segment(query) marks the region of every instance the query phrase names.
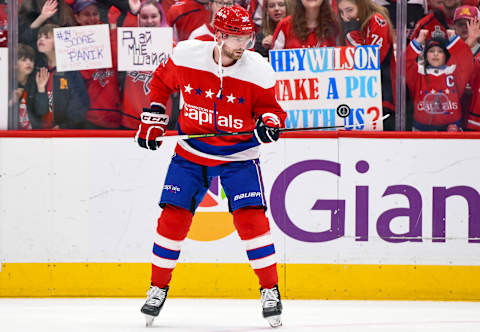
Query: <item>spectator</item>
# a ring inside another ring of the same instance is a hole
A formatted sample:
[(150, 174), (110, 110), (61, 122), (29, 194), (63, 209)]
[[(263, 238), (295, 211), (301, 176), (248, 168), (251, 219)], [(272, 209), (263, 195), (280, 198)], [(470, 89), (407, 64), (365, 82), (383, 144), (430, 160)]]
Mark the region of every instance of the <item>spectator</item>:
[(307, 48), (313, 47), (336, 46), (336, 39), (338, 35), (338, 24), (332, 9), (328, 0), (296, 0), (295, 7), (292, 15), (286, 17), (279, 22), (274, 33), (273, 40), (273, 49)]
[(8, 47), (8, 7), (6, 3), (2, 0), (1, 2), (0, 0), (0, 47)]
[[(112, 68), (82, 70), (81, 73), (84, 78), (90, 100), (90, 106), (88, 110), (86, 118), (85, 129), (115, 129), (120, 128), (121, 121), (120, 102), (120, 96), (118, 80), (117, 63), (117, 54), (116, 43), (117, 41), (116, 30), (110, 30), (110, 38), (112, 58)], [(101, 24), (98, 8), (95, 0), (76, 0), (73, 5), (74, 17), (78, 26)]]
[[(426, 0), (407, 0), (407, 23), (406, 21), (407, 28), (407, 37), (411, 32), (414, 29), (417, 22), (424, 17), (427, 12), (426, 5), (425, 7)], [(372, 0), (376, 3), (385, 7), (388, 11), (389, 16), (391, 21), (394, 28), (396, 28), (396, 18), (397, 0)]]
[(35, 59), (35, 52), (33, 48), (27, 45), (19, 44), (17, 51), (17, 68), (16, 66), (17, 82), (18, 87), (15, 92), (19, 111), (19, 116), (18, 129), (23, 129), (21, 130), (36, 128), (40, 128), (40, 124), (37, 118), (35, 118), (33, 114), (29, 114), (29, 111), (27, 107), (27, 92), (26, 88), (29, 81), (31, 81), (31, 75), (34, 69)]
[(58, 25), (62, 27), (76, 25), (71, 7), (66, 4), (64, 0), (21, 0), (19, 11), (19, 21), (18, 25), (19, 31), (19, 42), (24, 43), (36, 48), (38, 31), (41, 26), (48, 23)]
[[(122, 127), (129, 129), (137, 129), (140, 122), (139, 116), (143, 108), (148, 108), (150, 104), (149, 102), (150, 82), (152, 78), (153, 72), (149, 71), (132, 71), (126, 73), (124, 84), (122, 102), (121, 106), (122, 112)], [(155, 0), (144, 0), (141, 4), (138, 14), (138, 26), (143, 27), (169, 27), (165, 20), (163, 9), (159, 3)], [(172, 112), (171, 107), (171, 100), (166, 106), (170, 110), (169, 114), (172, 121), (172, 127), (176, 125), (177, 112)]]
[(395, 65), (393, 28), (388, 16), (386, 9), (376, 4), (370, 0), (337, 0), (338, 13), (341, 24), (341, 35), (343, 40), (343, 44), (350, 46), (371, 45), (378, 45), (380, 49), (381, 82), (382, 88), (382, 97), (383, 113), (392, 115), (384, 121), (384, 130), (395, 130), (394, 114), (395, 104), (394, 100), (395, 96)]
[(462, 5), (462, 0), (432, 0), (430, 3), (432, 10), (425, 17), (418, 21), (412, 33), (409, 37), (410, 41), (414, 39), (418, 36), (419, 31), (424, 29), (429, 30), (430, 34), (427, 39), (434, 36), (447, 38), (446, 31), (449, 29), (453, 29), (453, 19), (456, 8)]
[(211, 13), (209, 9), (209, 0), (186, 0), (184, 1), (178, 2), (171, 6), (167, 14), (167, 18), (169, 25), (173, 27), (174, 31), (174, 38), (176, 42), (188, 39), (188, 38), (193, 31), (204, 24), (209, 24), (211, 17)]
[(213, 21), (218, 10), (224, 7), (231, 7), (235, 5), (235, 0), (211, 0), (210, 3), (211, 18), (209, 23), (206, 23), (197, 28), (198, 29), (193, 30), (188, 39), (194, 39), (206, 41), (214, 41), (215, 39), (213, 24)]
[[(465, 43), (451, 30), (447, 30), (448, 40), (442, 37), (433, 37), (426, 42), (430, 30), (424, 29), (419, 32), (418, 38), (412, 41), (407, 49), (407, 77), (406, 81), (411, 94), (414, 98), (413, 123), (413, 131), (461, 131), (461, 115), (460, 100), (473, 67), (473, 61), (466, 61), (463, 47), (458, 47)], [(456, 66), (460, 62), (470, 63), (468, 70), (462, 70), (462, 67)], [(420, 64), (417, 60), (418, 54), (424, 53), (425, 64)], [(421, 47), (423, 43), (427, 43), (425, 47)]]
[[(138, 15), (142, 2), (141, 0), (128, 0), (128, 8), (125, 12), (113, 6), (110, 9), (108, 15), (108, 20), (111, 29), (118, 27), (138, 27)], [(168, 26), (167, 20), (165, 14), (173, 3), (173, 1), (162, 0), (164, 1), (156, 1), (161, 7), (161, 26)]]
[[(480, 45), (478, 41), (480, 34), (479, 10), (476, 7), (463, 5), (457, 8), (454, 15), (454, 25), (456, 34), (469, 46), (474, 57), (480, 52)], [(473, 94), (471, 81), (470, 80), (465, 89), (464, 94), (461, 99), (462, 112), (466, 118), (471, 109)], [(475, 80), (475, 76), (479, 74), (475, 70), (472, 74), (471, 80)]]
[(89, 105), (89, 100), (85, 85), (81, 75), (78, 71), (56, 72), (56, 60), (53, 35), (53, 29), (59, 27), (52, 24), (46, 24), (39, 29), (37, 41), (37, 48), (40, 53), (38, 69), (35, 73), (35, 78), (36, 84), (29, 85), (27, 89), (27, 107), (29, 115), (34, 114), (30, 119), (33, 128), (37, 127), (34, 120), (35, 117), (40, 120), (40, 127), (46, 129), (78, 129), (83, 127), (87, 110)]
[[(255, 31), (258, 32), (263, 24), (263, 20), (265, 13), (264, 9), (267, 8), (265, 4), (266, 0), (247, 0), (242, 2), (248, 2), (248, 3), (247, 7), (243, 7), (248, 10), (250, 15), (251, 16), (255, 26)], [(242, 6), (242, 3), (239, 4)]]
[(470, 47), (474, 56), (478, 54), (480, 50), (479, 37), (480, 39), (480, 28), (479, 24), (480, 14), (478, 8), (471, 6), (461, 6), (456, 9), (454, 17), (454, 26), (456, 34)]
[(471, 84), (473, 94), (472, 98), (471, 107), (465, 112), (466, 122), (465, 126), (466, 130), (473, 131), (480, 131), (480, 70), (480, 54), (476, 54), (478, 55), (474, 58), (475, 67), (474, 72), (475, 74), (472, 79)]
[(264, 57), (268, 57), (268, 51), (272, 48), (273, 44), (273, 35), (275, 31), (277, 24), (288, 15), (290, 15), (290, 11), (289, 4), (288, 0), (265, 0), (265, 10), (263, 14), (262, 25), (259, 31), (256, 36), (255, 51), (259, 53)]

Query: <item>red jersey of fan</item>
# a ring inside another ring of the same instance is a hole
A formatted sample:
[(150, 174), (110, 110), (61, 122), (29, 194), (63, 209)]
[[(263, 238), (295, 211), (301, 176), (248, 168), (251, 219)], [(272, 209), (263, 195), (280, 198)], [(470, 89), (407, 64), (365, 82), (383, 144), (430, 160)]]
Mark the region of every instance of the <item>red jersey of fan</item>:
[(414, 98), (414, 126), (419, 129), (426, 130), (430, 128), (446, 126), (450, 124), (460, 124), (462, 116), (460, 104), (460, 99), (463, 94), (466, 85), (473, 70), (473, 62), (465, 61), (465, 51), (469, 49), (467, 45), (462, 41), (460, 37), (454, 36), (447, 47), (451, 57), (449, 64), (439, 68), (431, 67), (425, 67), (417, 63), (417, 57), (422, 53), (422, 49), (415, 40), (410, 43), (407, 49), (407, 76), (406, 80), (411, 94)]
[(139, 116), (143, 108), (148, 108), (149, 104), (150, 82), (154, 72), (146, 71), (130, 71), (126, 73), (122, 106), (122, 126), (131, 129), (137, 129), (140, 122), (140, 118)]
[(470, 130), (480, 131), (480, 54), (475, 57), (474, 62), (475, 69), (474, 70), (474, 76), (471, 84), (473, 93), (472, 101), (471, 106), (466, 115), (467, 119), (466, 128)]
[(346, 34), (345, 39), (346, 44), (350, 46), (371, 45), (378, 45), (380, 48), (380, 63), (382, 74), (382, 92), (383, 106), (393, 111), (394, 109), (396, 65), (393, 46), (393, 39), (390, 27), (385, 19), (381, 14), (378, 13), (373, 15), (362, 31), (354, 30)]
[(206, 41), (214, 41), (215, 39), (215, 32), (213, 27), (209, 24), (203, 24), (203, 25), (193, 31), (192, 32), (188, 38), (189, 40), (194, 39)]
[(111, 128), (118, 128), (121, 122), (120, 103), (120, 96), (118, 80), (117, 63), (117, 43), (116, 28), (110, 31), (110, 38), (113, 68), (83, 70), (81, 73), (84, 79), (87, 90), (90, 100), (90, 105), (85, 118), (90, 122), (100, 127)]
[(305, 41), (300, 40), (296, 35), (293, 26), (292, 20), (292, 16), (287, 16), (278, 23), (275, 31), (273, 37), (273, 49), (283, 49), (304, 48), (327, 47), (336, 46), (336, 42), (334, 37), (330, 36), (319, 41), (316, 35), (314, 31), (311, 31), (308, 35)]
[(446, 31), (447, 30), (454, 26), (453, 25), (453, 20), (445, 13), (443, 9), (439, 8), (435, 8), (434, 10), (418, 21), (409, 38), (411, 40), (416, 39), (421, 29), (425, 29), (430, 31), (430, 35), (427, 36), (427, 40), (433, 35), (440, 35), (448, 39)]
[[(213, 58), (215, 43), (196, 40), (182, 41), (173, 50), (173, 54), (165, 64), (157, 67), (152, 80), (150, 97), (151, 107), (158, 105), (165, 107), (169, 95), (174, 91), (180, 91), (183, 101), (183, 105), (179, 115), (178, 130), (180, 134), (194, 134), (228, 132), (254, 131), (256, 119), (262, 115), (277, 118), (283, 127), (286, 114), (276, 100), (274, 91), (275, 81), (273, 69), (270, 65), (260, 54), (246, 50), (240, 59), (230, 66), (220, 68)], [(253, 134), (246, 135), (213, 137), (199, 139), (179, 140), (175, 150), (177, 154), (191, 161), (202, 165), (215, 166), (226, 162), (255, 159), (259, 157), (259, 143)]]
[(167, 14), (168, 24), (174, 28), (174, 35), (177, 41), (187, 40), (192, 31), (204, 24), (209, 24), (211, 13), (206, 4), (203, 4), (194, 0), (186, 0), (184, 1), (180, 1), (171, 6)]

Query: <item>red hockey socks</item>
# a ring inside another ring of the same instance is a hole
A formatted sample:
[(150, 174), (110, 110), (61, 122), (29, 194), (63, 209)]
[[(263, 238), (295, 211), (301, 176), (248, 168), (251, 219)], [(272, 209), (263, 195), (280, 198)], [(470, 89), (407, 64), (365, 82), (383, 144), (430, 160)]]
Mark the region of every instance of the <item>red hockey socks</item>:
[(159, 219), (154, 241), (152, 264), (152, 274), (151, 279), (152, 285), (162, 288), (168, 285), (171, 279), (173, 270), (179, 257), (182, 243), (188, 232), (192, 221), (193, 215), (191, 212), (185, 209), (167, 204), (163, 210)]
[(276, 266), (275, 250), (272, 237), (271, 237), (268, 219), (266, 217), (263, 209), (251, 207), (239, 209), (233, 212), (234, 224), (243, 243), (245, 244), (248, 258), (253, 269), (259, 279), (260, 286), (263, 288), (273, 288), (278, 282), (278, 276)]

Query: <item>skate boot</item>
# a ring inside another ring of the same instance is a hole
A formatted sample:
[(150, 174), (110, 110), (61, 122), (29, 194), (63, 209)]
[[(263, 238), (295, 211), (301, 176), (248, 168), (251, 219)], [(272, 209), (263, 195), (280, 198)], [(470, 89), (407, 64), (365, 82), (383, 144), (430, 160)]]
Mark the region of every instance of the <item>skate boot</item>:
[(278, 327), (282, 325), (281, 318), (282, 309), (282, 305), (280, 295), (277, 284), (273, 288), (267, 289), (260, 289), (261, 295), (262, 312), (263, 316), (269, 323), (271, 327)]
[(152, 285), (147, 293), (147, 299), (145, 303), (141, 308), (141, 312), (145, 314), (146, 322), (146, 326), (148, 327), (152, 325), (154, 320), (158, 315), (163, 306), (167, 296), (169, 288), (169, 286), (163, 287), (165, 288), (160, 288)]

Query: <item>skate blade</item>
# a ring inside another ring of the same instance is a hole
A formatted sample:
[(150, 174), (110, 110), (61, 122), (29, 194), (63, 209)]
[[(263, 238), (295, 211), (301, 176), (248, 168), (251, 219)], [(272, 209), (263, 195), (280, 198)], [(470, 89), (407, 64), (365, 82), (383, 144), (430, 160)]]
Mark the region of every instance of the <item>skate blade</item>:
[(272, 328), (274, 328), (282, 326), (281, 317), (282, 316), (279, 315), (275, 316), (271, 316), (266, 318)]
[(155, 317), (150, 315), (146, 315), (145, 313), (146, 325), (146, 327), (150, 327), (154, 324), (153, 323)]

